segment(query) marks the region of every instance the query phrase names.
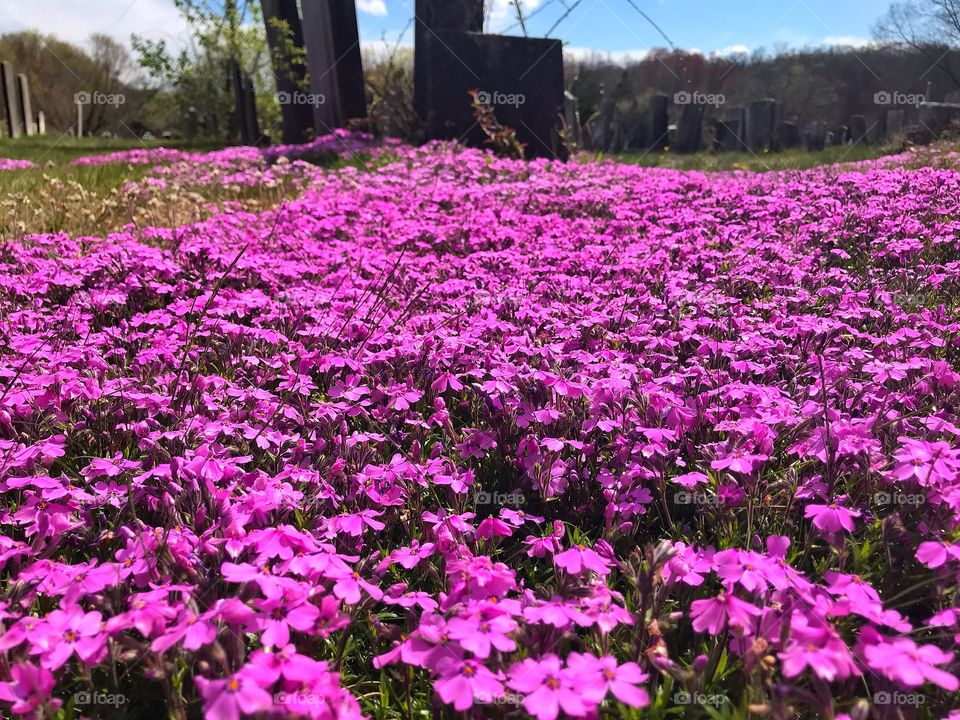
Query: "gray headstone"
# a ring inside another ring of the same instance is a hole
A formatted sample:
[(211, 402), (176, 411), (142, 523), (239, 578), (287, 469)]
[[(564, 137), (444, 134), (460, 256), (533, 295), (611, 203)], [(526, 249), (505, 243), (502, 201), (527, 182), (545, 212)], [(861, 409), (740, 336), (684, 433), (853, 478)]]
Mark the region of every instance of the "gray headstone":
[(774, 141), (774, 132), (776, 124), (776, 113), (777, 105), (775, 100), (767, 98), (756, 101), (751, 104), (748, 118), (749, 134), (748, 143), (751, 149), (756, 152), (771, 148)]
[(779, 150), (794, 149), (800, 147), (801, 142), (800, 133), (797, 125), (791, 122), (784, 122), (777, 125), (775, 132), (774, 146)]
[(647, 127), (642, 117), (634, 117), (624, 122), (625, 134), (622, 150), (645, 150), (647, 146)]
[(669, 144), (669, 120), (668, 116), (669, 106), (669, 97), (665, 95), (655, 95), (650, 100), (650, 134), (649, 149), (655, 151), (663, 151), (665, 147)]
[(701, 149), (702, 122), (704, 111), (704, 105), (697, 103), (691, 103), (682, 106), (681, 116), (677, 126), (676, 136), (674, 141), (673, 147), (677, 153), (695, 153)]
[(46, 135), (46, 120), (44, 111), (39, 111), (37, 115), (37, 131), (39, 135)]
[(825, 143), (827, 146), (831, 146), (835, 145), (835, 133), (832, 131), (827, 131), (825, 135)]
[(828, 142), (826, 127), (823, 123), (818, 122), (808, 124), (804, 129), (802, 136), (802, 145), (806, 150), (814, 152), (822, 151)]
[(21, 137), (24, 130), (22, 116), (22, 111), (20, 107), (16, 76), (12, 64), (4, 61), (0, 63), (0, 81), (2, 109), (3, 119), (7, 135), (14, 138)]
[[(309, 131), (313, 126), (313, 112), (311, 103), (319, 100), (306, 92), (306, 73), (303, 65), (291, 63), (291, 58), (284, 57), (285, 41), (289, 40), (296, 47), (304, 47), (303, 30), (297, 0), (262, 0), (262, 5), (267, 37), (271, 52), (282, 120), (282, 137), (284, 144), (305, 143), (309, 138)], [(286, 24), (291, 33), (286, 37), (276, 28), (276, 20)]]
[(28, 78), (25, 74), (21, 73), (17, 75), (17, 89), (23, 124), (27, 136), (33, 136), (36, 132), (36, 128), (33, 115), (31, 98)]
[(438, 30), (427, 34), (418, 52), (420, 57), (429, 61), (424, 72), (423, 101), (426, 109), (425, 128), (428, 139), (455, 139), (480, 147), (489, 147), (486, 134), (477, 122), (469, 93), (475, 90), (492, 109), (499, 123), (515, 130), (519, 141), (525, 144), (527, 156), (564, 157), (565, 149), (559, 139), (559, 130), (564, 101), (563, 63), (562, 44), (557, 40)]
[(867, 127), (866, 116), (857, 114), (850, 117), (849, 122), (849, 137), (848, 141), (857, 144), (866, 141)]
[(879, 144), (882, 139), (882, 127), (879, 115), (872, 114), (865, 117), (866, 127), (865, 137), (867, 144), (874, 145)]
[(746, 149), (745, 139), (746, 119), (746, 109), (741, 107), (728, 107), (725, 111), (724, 119), (718, 127), (719, 131), (719, 150), (726, 151), (742, 151)]
[(904, 126), (904, 111), (901, 109), (896, 109), (892, 110), (888, 110), (886, 114), (886, 133), (888, 140), (901, 134)]

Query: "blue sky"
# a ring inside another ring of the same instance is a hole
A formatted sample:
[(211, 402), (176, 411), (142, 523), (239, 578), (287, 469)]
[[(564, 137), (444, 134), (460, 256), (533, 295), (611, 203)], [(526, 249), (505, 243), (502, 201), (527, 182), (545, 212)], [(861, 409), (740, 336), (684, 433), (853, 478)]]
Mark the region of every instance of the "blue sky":
[[(633, 0), (658, 23), (677, 46), (707, 53), (734, 49), (792, 47), (829, 44), (862, 44), (870, 40), (871, 25), (885, 12), (890, 0)], [(176, 46), (186, 30), (171, 0), (0, 0), (0, 33), (28, 29), (40, 29), (81, 45), (93, 32), (106, 32), (127, 43), (131, 33), (165, 39)], [(626, 0), (581, 0), (575, 11), (552, 34), (566, 42), (569, 54), (603, 51), (615, 59), (640, 55), (649, 48), (666, 46), (661, 37)], [(379, 45), (383, 37), (393, 44), (413, 16), (413, 0), (357, 0), (362, 39), (366, 45)], [(541, 37), (574, 0), (522, 0), (528, 14), (537, 11), (530, 22), (529, 33)], [(494, 0), (488, 30), (502, 31), (514, 24), (512, 0)], [(412, 45), (412, 32), (408, 31), (402, 42)]]
[[(663, 30), (676, 46), (708, 53), (764, 47), (770, 52), (778, 47), (835, 44), (862, 45), (870, 40), (872, 24), (887, 10), (890, 0), (634, 0)], [(664, 47), (666, 43), (653, 27), (625, 0), (582, 0), (575, 11), (558, 26), (552, 35), (563, 40), (573, 52), (601, 51), (617, 57), (640, 54), (653, 47)], [(413, 0), (358, 0), (362, 39), (369, 44), (384, 36), (393, 43), (412, 15)], [(537, 11), (529, 23), (528, 32), (541, 37), (564, 12), (564, 4), (571, 5), (573, 0), (526, 0), (523, 4), (528, 14)], [(490, 30), (500, 31), (513, 27), (510, 34), (520, 34), (511, 0), (497, 0), (489, 22)], [(406, 42), (412, 42), (408, 32)]]

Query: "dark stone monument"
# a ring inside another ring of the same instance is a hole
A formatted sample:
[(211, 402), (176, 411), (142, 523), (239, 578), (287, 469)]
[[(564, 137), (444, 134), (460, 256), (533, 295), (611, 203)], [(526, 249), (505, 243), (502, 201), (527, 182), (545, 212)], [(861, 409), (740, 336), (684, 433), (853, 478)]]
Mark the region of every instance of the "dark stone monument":
[(627, 151), (641, 151), (646, 150), (648, 142), (648, 137), (646, 123), (642, 117), (637, 117), (625, 123), (625, 137), (623, 149)]
[(487, 146), (487, 135), (477, 122), (470, 94), (475, 91), (479, 100), (492, 109), (499, 123), (516, 131), (518, 140), (525, 145), (527, 156), (565, 157), (565, 149), (559, 139), (560, 116), (563, 112), (564, 98), (562, 45), (559, 40), (494, 35), (443, 30), (427, 31), (417, 57), (429, 59), (421, 88), (425, 110), (423, 117), (427, 138), (459, 140), (478, 147)]
[(867, 123), (864, 115), (854, 115), (850, 117), (849, 128), (849, 137), (848, 141), (856, 144), (866, 141), (867, 131)]
[(654, 95), (650, 101), (650, 138), (649, 149), (655, 151), (663, 151), (669, 143), (669, 120), (668, 116), (669, 104), (669, 97), (665, 95)]
[(784, 122), (777, 125), (774, 135), (774, 145), (777, 150), (781, 150), (794, 149), (800, 147), (801, 143), (799, 128), (795, 123), (789, 122)]
[(828, 146), (833, 146), (837, 144), (835, 141), (835, 133), (832, 131), (827, 131), (825, 135), (825, 144)]
[(427, 49), (432, 35), (439, 31), (448, 31), (468, 33), (482, 33), (484, 16), (483, 3), (476, 0), (415, 0), (414, 57), (414, 109), (423, 122), (427, 124), (428, 105), (427, 90), (432, 67)]
[(17, 89), (20, 108), (22, 115), (22, 123), (27, 136), (33, 136), (36, 132), (36, 126), (33, 114), (31, 98), (28, 78), (25, 74), (21, 73), (17, 75)]
[(310, 87), (310, 94), (323, 101), (312, 106), (313, 125), (316, 136), (328, 133), (340, 125), (341, 117), (335, 69), (336, 59), (333, 47), (330, 10), (327, 0), (314, 0), (303, 4), (303, 19), (302, 26), (307, 52), (307, 59)]
[(802, 136), (802, 147), (809, 151), (816, 152), (822, 151), (828, 142), (828, 135), (825, 124), (817, 122), (808, 124), (804, 129)]
[(775, 100), (767, 98), (756, 101), (750, 105), (748, 120), (749, 131), (748, 136), (748, 145), (755, 153), (772, 147), (774, 140), (774, 135), (777, 119), (777, 104)]
[(865, 117), (866, 127), (865, 137), (867, 144), (876, 145), (882, 142), (883, 138), (881, 116), (874, 114)]
[(904, 126), (904, 111), (900, 109), (888, 110), (886, 114), (886, 133), (887, 139), (893, 139), (902, 133)]
[(701, 148), (702, 121), (705, 107), (701, 104), (691, 103), (683, 106), (677, 127), (676, 136), (673, 146), (677, 153), (695, 153)]
[[(267, 38), (271, 53), (282, 119), (282, 139), (284, 143), (290, 144), (306, 142), (309, 138), (310, 130), (313, 126), (313, 110), (309, 103), (297, 101), (303, 97), (313, 97), (305, 94), (306, 84), (306, 73), (303, 65), (291, 63), (289, 58), (284, 56), (284, 48), (287, 40), (297, 47), (304, 47), (303, 30), (298, 8), (297, 0), (262, 0), (262, 5)], [(285, 23), (289, 30), (289, 34), (281, 33), (277, 26), (276, 22)]]
[(367, 117), (363, 84), (363, 73), (354, 0), (311, 0), (302, 3), (302, 30), (307, 53), (307, 62), (310, 79), (310, 94), (324, 101), (312, 104), (315, 134), (320, 135), (346, 124), (348, 120)]
[(746, 109), (741, 107), (730, 107), (725, 110), (724, 120), (718, 124), (719, 135), (718, 140), (718, 150), (725, 151), (742, 151), (746, 149), (744, 137), (746, 125)]
[[(349, 120), (366, 119), (367, 110), (361, 49), (355, 0), (330, 0), (330, 14), (334, 29), (333, 38), (340, 111), (342, 115), (342, 123)], [(312, 3), (305, 1), (304, 6)]]
[(6, 134), (10, 137), (17, 138), (21, 137), (24, 132), (22, 111), (19, 100), (16, 76), (12, 64), (4, 61), (0, 63), (0, 102)]

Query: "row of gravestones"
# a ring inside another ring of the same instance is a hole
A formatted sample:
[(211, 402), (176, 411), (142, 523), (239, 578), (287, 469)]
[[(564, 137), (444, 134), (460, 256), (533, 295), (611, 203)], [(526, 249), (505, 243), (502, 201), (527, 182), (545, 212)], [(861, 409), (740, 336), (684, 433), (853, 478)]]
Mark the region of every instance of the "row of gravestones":
[(4, 136), (18, 138), (25, 134), (29, 136), (46, 133), (45, 119), (43, 111), (34, 116), (28, 79), (23, 73), (17, 74), (12, 64), (5, 61), (0, 63), (0, 125)]
[[(491, 106), (499, 123), (515, 130), (518, 142), (524, 145), (528, 156), (564, 157), (566, 150), (556, 133), (555, 122), (564, 98), (562, 44), (558, 40), (502, 36), (483, 32), (484, 8), (483, 0), (415, 0), (414, 108), (428, 139), (452, 139), (476, 146), (486, 146), (490, 129), (480, 123), (470, 95), (483, 104)], [(318, 135), (366, 116), (362, 63), (354, 0), (314, 0), (298, 4), (296, 0), (261, 0), (268, 38), (274, 56), (278, 98), (295, 98), (296, 102), (281, 102), (284, 142), (301, 142), (313, 128)], [(306, 75), (301, 64), (292, 65), (282, 59), (287, 40), (306, 48)], [(241, 84), (233, 80), (239, 127), (244, 132), (244, 102)], [(308, 76), (310, 93), (302, 92)]]
[[(782, 104), (766, 97), (753, 103), (748, 107), (728, 107), (721, 118), (712, 120), (713, 137), (709, 149), (716, 151), (777, 151), (797, 148), (818, 151), (829, 145), (854, 144), (880, 144), (919, 124), (919, 110), (915, 108), (892, 108), (873, 115), (853, 115), (846, 124), (830, 128), (824, 123), (811, 123), (803, 127), (782, 120)], [(574, 97), (567, 92), (564, 108), (564, 124), (566, 136), (574, 145), (597, 151), (662, 151), (669, 148), (678, 153), (691, 153), (706, 149), (703, 128), (706, 105), (691, 103), (681, 105), (678, 119), (672, 130), (669, 121), (670, 97), (663, 95), (652, 96), (645, 114), (635, 103), (620, 111), (611, 99), (602, 99), (599, 111), (581, 127)]]

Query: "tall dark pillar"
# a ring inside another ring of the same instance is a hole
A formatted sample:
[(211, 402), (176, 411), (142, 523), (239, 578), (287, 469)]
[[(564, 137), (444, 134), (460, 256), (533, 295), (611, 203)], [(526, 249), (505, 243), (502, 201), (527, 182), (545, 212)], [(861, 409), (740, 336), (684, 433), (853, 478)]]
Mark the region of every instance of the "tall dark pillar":
[(669, 122), (668, 117), (669, 101), (669, 97), (665, 95), (654, 95), (650, 100), (650, 120), (651, 132), (649, 149), (656, 151), (663, 151), (665, 147), (669, 144)]
[(427, 122), (426, 89), (429, 83), (428, 79), (430, 70), (427, 51), (431, 36), (439, 30), (481, 33), (483, 28), (483, 0), (415, 0), (415, 27), (414, 40), (415, 44), (414, 73), (414, 103), (415, 111), (422, 121)]
[(10, 137), (17, 138), (23, 134), (22, 110), (20, 106), (16, 75), (12, 64), (8, 62), (0, 62), (0, 100), (7, 132)]
[(336, 61), (332, 38), (332, 22), (328, 0), (307, 0), (303, 5), (303, 31), (307, 54), (307, 65), (310, 83), (310, 93), (323, 101), (312, 106), (315, 133), (319, 136), (330, 132), (340, 125), (341, 118), (337, 78), (334, 68)]
[(336, 59), (336, 67), (342, 122), (352, 119), (367, 118), (367, 112), (362, 59), (355, 0), (329, 0), (331, 18), (334, 30), (333, 40)]
[(21, 73), (17, 75), (17, 85), (20, 108), (25, 132), (29, 136), (33, 136), (36, 132), (35, 120), (33, 116), (30, 90), (28, 78), (25, 74)]
[(366, 116), (362, 63), (354, 0), (310, 0), (302, 4), (304, 38), (307, 50), (307, 57), (311, 93), (325, 100), (314, 105), (315, 132), (319, 135), (344, 125), (347, 120)]
[[(306, 142), (309, 138), (309, 131), (313, 126), (313, 115), (310, 103), (301, 101), (310, 97), (306, 92), (306, 68), (301, 64), (292, 64), (284, 52), (287, 39), (297, 48), (304, 48), (303, 30), (296, 0), (262, 0), (262, 5), (267, 38), (271, 50), (282, 119), (282, 141), (289, 144)], [(273, 21), (284, 22), (290, 31), (289, 35), (279, 32)]]

